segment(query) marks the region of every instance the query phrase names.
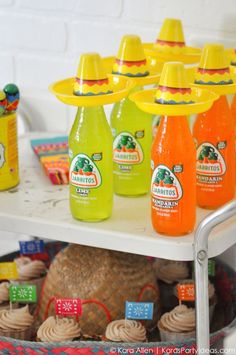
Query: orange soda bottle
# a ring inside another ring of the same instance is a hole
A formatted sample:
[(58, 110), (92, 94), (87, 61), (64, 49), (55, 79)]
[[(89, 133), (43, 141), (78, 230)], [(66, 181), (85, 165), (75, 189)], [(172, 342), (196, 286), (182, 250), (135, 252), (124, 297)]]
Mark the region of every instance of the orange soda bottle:
[(234, 121), (225, 95), (222, 95), (213, 105), (209, 111), (198, 115), (193, 128), (193, 135), (197, 143), (197, 201), (198, 205), (205, 208), (214, 209), (224, 204), (234, 198), (235, 190), (235, 144)]
[(197, 147), (197, 201), (198, 205), (205, 208), (214, 209), (226, 203), (234, 198), (235, 192), (235, 132), (234, 123), (226, 95), (232, 93), (236, 92), (236, 83), (233, 83), (223, 45), (218, 44), (207, 44), (204, 48), (198, 69), (195, 76), (195, 83), (200, 87), (209, 89), (221, 95), (214, 103), (210, 110), (197, 116), (193, 129), (193, 135), (196, 141)]
[(194, 229), (196, 214), (196, 147), (189, 128), (187, 116), (197, 112), (205, 111), (209, 109), (218, 96), (210, 91), (198, 89), (191, 90), (183, 63), (177, 62), (170, 62), (164, 64), (157, 90), (155, 89), (144, 90), (130, 95), (130, 99), (136, 103), (138, 107), (146, 112), (161, 116), (160, 124), (152, 146), (151, 157), (152, 176), (151, 187), (151, 203), (152, 223), (155, 230), (160, 233), (172, 236), (179, 236), (189, 233)]
[[(151, 155), (152, 163), (151, 199), (152, 213), (152, 223), (154, 228), (157, 232), (169, 235), (176, 236), (190, 233), (193, 229), (195, 224), (196, 206), (196, 164), (195, 159), (196, 149), (188, 124), (186, 116), (170, 116), (162, 115), (157, 133), (153, 142)], [(188, 104), (192, 102), (191, 90), (189, 86), (183, 64), (171, 62), (173, 63), (165, 63), (161, 76), (158, 88), (155, 95), (155, 103), (165, 106), (175, 106)]]
[(173, 236), (177, 236), (189, 233), (193, 230), (195, 224), (196, 196), (196, 164), (195, 160), (196, 150), (188, 124), (186, 116), (162, 116), (160, 123), (152, 148), (152, 168), (153, 170), (151, 187), (152, 199), (151, 203), (152, 207), (152, 223), (154, 228), (157, 232)]

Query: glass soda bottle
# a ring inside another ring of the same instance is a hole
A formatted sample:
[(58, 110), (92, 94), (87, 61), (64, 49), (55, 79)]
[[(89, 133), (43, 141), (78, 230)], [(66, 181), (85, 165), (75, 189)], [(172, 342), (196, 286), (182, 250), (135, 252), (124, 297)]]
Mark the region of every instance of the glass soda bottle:
[(233, 82), (225, 53), (224, 47), (220, 44), (209, 44), (204, 47), (201, 59), (195, 77), (195, 83), (199, 88), (204, 87), (217, 93), (221, 96), (216, 100), (208, 111), (198, 115), (193, 127), (193, 135), (197, 145), (197, 202), (200, 207), (212, 209), (219, 207), (234, 198), (235, 192), (235, 126), (227, 99), (226, 94), (231, 93), (236, 91), (236, 84)]
[(211, 109), (204, 113), (198, 115), (193, 128), (193, 135), (197, 144), (197, 201), (198, 205), (204, 208), (214, 209), (226, 203), (234, 198), (235, 192), (235, 129), (233, 120), (227, 100), (226, 96), (222, 95), (213, 105)]
[(150, 188), (150, 168), (151, 154), (152, 132), (152, 115), (143, 112), (132, 102), (127, 98), (114, 105), (111, 115), (111, 124), (114, 141), (113, 142), (113, 160), (114, 182), (114, 189), (117, 194), (130, 196), (134, 196), (146, 194)]
[(173, 106), (172, 111), (174, 115), (175, 106), (186, 106), (193, 103), (192, 98), (191, 90), (188, 83), (186, 73), (182, 63), (165, 63), (161, 76), (158, 88), (155, 95), (155, 104), (163, 108), (159, 126), (152, 147), (151, 156), (152, 162), (151, 199), (151, 203), (152, 223), (155, 230), (159, 233), (174, 236), (178, 236), (189, 233), (194, 229), (196, 214), (196, 163), (195, 159), (196, 151), (195, 145), (189, 128), (187, 116), (169, 115), (164, 114), (166, 109), (165, 106)]
[[(113, 136), (113, 160), (114, 182), (114, 190), (116, 194), (127, 196), (136, 196), (148, 193), (150, 189), (150, 172), (152, 133), (152, 115), (143, 112), (132, 102), (127, 97), (120, 102), (114, 105), (111, 115), (111, 125)], [(118, 53), (113, 66), (113, 74), (123, 75), (131, 78), (136, 81), (136, 86), (133, 91), (141, 90), (142, 83), (145, 83), (145, 77), (149, 76), (150, 71), (148, 66), (140, 38), (134, 35), (125, 35), (122, 39)]]
[[(107, 121), (103, 106), (95, 106), (78, 107), (77, 114), (69, 136), (69, 148), (70, 170), (69, 176), (70, 186), (70, 204), (71, 212), (74, 218), (85, 221), (98, 221), (106, 219), (110, 217), (112, 211), (113, 199), (113, 182), (112, 159), (112, 136), (110, 127)], [(76, 79), (74, 86), (74, 95), (79, 96), (89, 96), (91, 101), (96, 102), (96, 96), (105, 96), (111, 92), (108, 80), (102, 64), (101, 57), (95, 53), (89, 53), (81, 56)]]
[(70, 177), (70, 206), (73, 217), (85, 221), (97, 221), (106, 219), (110, 217), (112, 211), (113, 201), (112, 140), (112, 136), (110, 128), (105, 115), (103, 107), (84, 107), (78, 108), (77, 114), (69, 136)]
[(151, 156), (152, 162), (151, 202), (152, 216), (152, 223), (155, 230), (160, 233), (175, 236), (186, 234), (191, 232), (194, 228), (196, 215), (196, 164), (195, 159), (196, 149), (188, 124), (186, 116), (162, 116), (156, 136), (153, 143)]

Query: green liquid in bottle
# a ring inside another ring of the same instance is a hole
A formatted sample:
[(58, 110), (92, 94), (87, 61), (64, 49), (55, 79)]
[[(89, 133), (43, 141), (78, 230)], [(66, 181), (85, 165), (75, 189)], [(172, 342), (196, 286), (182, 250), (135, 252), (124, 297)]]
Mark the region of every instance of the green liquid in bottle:
[(113, 204), (113, 183), (112, 160), (112, 136), (110, 128), (105, 115), (103, 107), (83, 107), (78, 109), (75, 121), (71, 130), (69, 138), (70, 174), (70, 204), (71, 212), (74, 218), (85, 221), (98, 221), (110, 218)]
[[(127, 98), (114, 105), (111, 115), (111, 124), (113, 135), (113, 161), (114, 183), (114, 189), (116, 194), (127, 196), (136, 196), (148, 193), (150, 189), (151, 173), (151, 155), (152, 133), (152, 115), (145, 113), (137, 108), (137, 106)], [(140, 90), (140, 88), (135, 88), (135, 90)]]

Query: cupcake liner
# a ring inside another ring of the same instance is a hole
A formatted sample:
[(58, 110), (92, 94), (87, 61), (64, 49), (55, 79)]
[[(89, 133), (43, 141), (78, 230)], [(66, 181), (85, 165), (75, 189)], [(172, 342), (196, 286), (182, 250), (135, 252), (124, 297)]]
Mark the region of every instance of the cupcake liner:
[(189, 339), (197, 337), (196, 336), (196, 331), (187, 332), (179, 333), (175, 332), (170, 332), (161, 328), (157, 327), (159, 328), (161, 341), (166, 342), (178, 342), (185, 341)]
[(31, 326), (26, 329), (22, 330), (12, 330), (14, 329), (4, 330), (0, 329), (0, 336), (13, 338), (14, 339), (24, 340), (29, 341), (32, 339), (33, 333), (33, 326)]

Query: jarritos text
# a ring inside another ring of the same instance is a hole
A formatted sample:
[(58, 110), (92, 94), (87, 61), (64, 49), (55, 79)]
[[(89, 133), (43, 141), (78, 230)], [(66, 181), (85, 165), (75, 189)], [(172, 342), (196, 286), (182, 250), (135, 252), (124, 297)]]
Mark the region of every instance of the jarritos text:
[(197, 150), (197, 182), (203, 182), (207, 184), (214, 184), (222, 180), (222, 176), (226, 173), (226, 165), (223, 157), (219, 150), (221, 148), (224, 149), (226, 145), (226, 142), (218, 143), (219, 149), (218, 149), (210, 143), (207, 142), (200, 145)]
[(126, 132), (121, 132), (115, 139), (113, 143), (113, 161), (117, 163), (124, 164), (138, 164), (142, 162), (143, 160), (143, 152), (141, 146), (138, 142), (130, 133)]
[(83, 154), (79, 154), (72, 160), (70, 168), (70, 183), (75, 186), (83, 188), (96, 188), (101, 185), (101, 175), (97, 167), (94, 163), (87, 155)]
[(167, 166), (163, 165), (158, 165), (155, 169), (152, 176), (151, 190), (153, 203), (156, 207), (171, 208), (178, 206), (178, 202), (182, 197), (183, 193), (181, 185), (179, 181), (175, 175)]

